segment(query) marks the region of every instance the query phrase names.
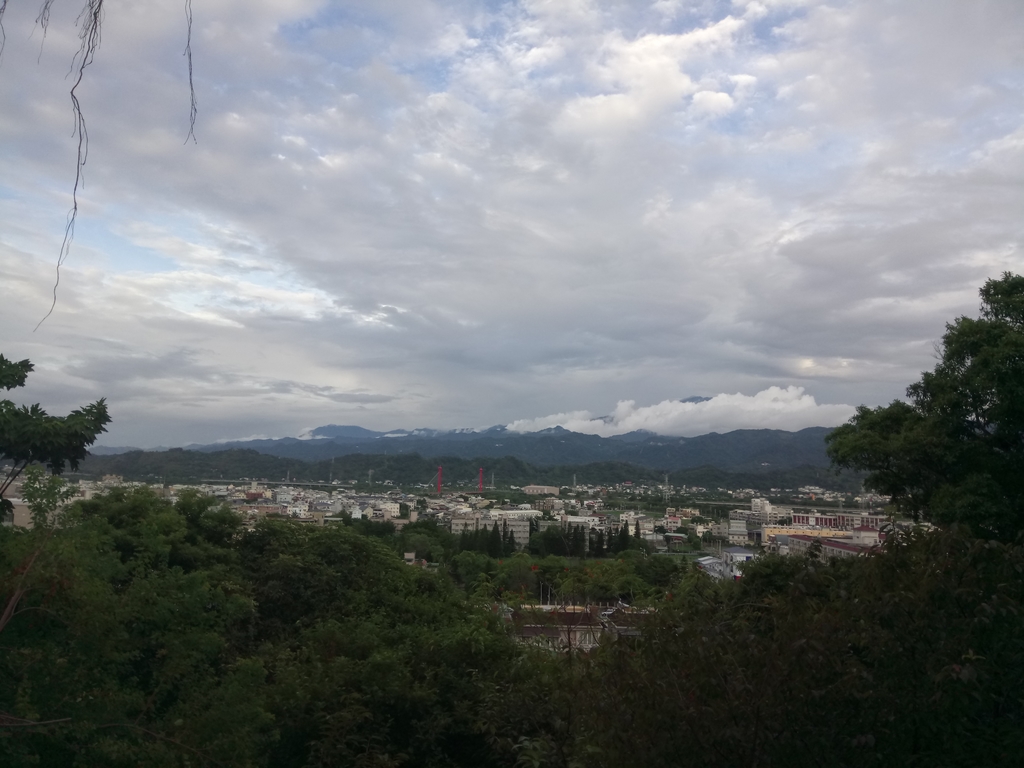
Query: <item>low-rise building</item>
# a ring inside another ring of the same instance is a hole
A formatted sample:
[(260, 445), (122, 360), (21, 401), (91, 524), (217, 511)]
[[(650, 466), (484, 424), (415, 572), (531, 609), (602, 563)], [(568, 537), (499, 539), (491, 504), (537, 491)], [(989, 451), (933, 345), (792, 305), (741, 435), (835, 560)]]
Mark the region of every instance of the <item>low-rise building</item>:
[(590, 651), (598, 644), (604, 629), (601, 620), (602, 607), (598, 606), (561, 605), (557, 606), (531, 606), (511, 611), (509, 618), (518, 641), (557, 651), (576, 650)]
[(737, 546), (731, 546), (722, 549), (721, 558), (725, 567), (725, 574), (726, 578), (738, 579), (742, 576), (741, 569), (741, 565), (755, 558), (755, 553), (745, 548)]
[(747, 542), (749, 538), (748, 531), (745, 520), (732, 518), (727, 521), (713, 524), (711, 528), (712, 535), (718, 538), (726, 539), (731, 544), (743, 544)]
[(698, 558), (695, 562), (697, 568), (717, 580), (725, 578), (726, 571), (724, 561), (720, 558), (711, 555)]
[(529, 495), (549, 495), (558, 496), (560, 492), (559, 487), (553, 486), (533, 485), (529, 485), (522, 488), (523, 492)]
[(888, 516), (876, 514), (866, 514), (855, 512), (822, 513), (815, 510), (794, 510), (792, 517), (792, 525), (802, 525), (840, 530), (850, 530), (863, 526), (879, 529), (891, 521)]
[(865, 526), (865, 530), (873, 532), (874, 536), (859, 530), (857, 537), (837, 538), (814, 537), (798, 534), (788, 536), (789, 554), (794, 555), (804, 555), (817, 543), (821, 549), (821, 555), (823, 559), (854, 557), (869, 554), (879, 543), (878, 532)]
[(528, 544), (530, 536), (530, 520), (523, 518), (511, 518), (491, 517), (489, 513), (471, 512), (472, 513), (452, 514), (450, 521), (450, 530), (455, 535), (461, 535), (464, 531), (491, 530), (496, 524), (500, 532), (509, 534), (514, 537), (516, 549), (522, 549)]
[(761, 544), (766, 545), (776, 540), (777, 536), (801, 535), (819, 538), (844, 538), (848, 532), (824, 528), (813, 528), (805, 526), (764, 525), (760, 530), (760, 536)]

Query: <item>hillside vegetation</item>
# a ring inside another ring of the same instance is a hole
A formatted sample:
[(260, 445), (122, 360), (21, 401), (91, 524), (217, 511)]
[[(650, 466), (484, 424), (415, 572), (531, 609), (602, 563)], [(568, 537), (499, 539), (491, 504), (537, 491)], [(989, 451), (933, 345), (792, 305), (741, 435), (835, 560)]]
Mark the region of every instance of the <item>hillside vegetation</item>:
[(82, 463), (82, 473), (88, 476), (115, 474), (133, 480), (152, 483), (185, 483), (209, 480), (252, 478), (282, 481), (286, 478), (303, 482), (366, 480), (369, 471), (373, 470), (375, 482), (390, 480), (401, 486), (430, 485), (440, 464), (444, 467), (443, 476), (447, 484), (460, 483), (471, 488), (476, 488), (479, 468), (483, 468), (488, 485), (493, 477), (500, 487), (538, 484), (560, 486), (573, 484), (573, 480), (582, 485), (606, 485), (630, 481), (637, 484), (661, 485), (667, 473), (671, 484), (715, 488), (748, 488), (767, 491), (771, 488), (796, 488), (806, 484), (858, 493), (863, 475), (853, 470), (839, 474), (824, 467), (803, 467), (771, 472), (730, 472), (717, 467), (708, 466), (665, 472), (622, 462), (600, 462), (582, 465), (550, 466), (537, 465), (512, 457), (462, 459), (450, 456), (427, 459), (417, 454), (380, 455), (353, 454), (315, 463), (276, 457), (250, 450), (234, 449), (213, 452), (173, 449), (168, 451), (138, 451), (106, 456), (91, 456)]
[[(582, 563), (521, 555), (500, 561), (467, 551), (433, 572), (405, 566), (381, 531), (267, 522), (244, 534), (235, 515), (200, 496), (186, 496), (173, 507), (142, 490), (77, 503), (58, 529), (0, 530), (5, 613), (0, 633), (0, 764), (7, 766), (478, 766), (825, 765), (919, 765), (1015, 765), (1024, 747), (1024, 622), (1022, 618), (1022, 546), (973, 539), (962, 529), (893, 537), (875, 557), (827, 563), (810, 558), (764, 558), (738, 582), (719, 583), (666, 560), (631, 557)], [(493, 606), (526, 599), (540, 580), (561, 599), (624, 596), (640, 609), (638, 635), (609, 639), (593, 652), (557, 654), (516, 644)]]
[(267, 439), (191, 447), (195, 450), (218, 452), (228, 448), (250, 449), (279, 457), (316, 461), (352, 454), (416, 454), (430, 458), (494, 460), (510, 457), (527, 461), (538, 467), (590, 464), (604, 462), (624, 463), (667, 472), (712, 465), (728, 471), (751, 472), (779, 471), (804, 466), (828, 467), (829, 463), (824, 440), (831, 430), (817, 426), (794, 432), (766, 429), (749, 429), (687, 437), (674, 437), (645, 432), (609, 437), (577, 433), (557, 427), (533, 433), (516, 433), (499, 426), (480, 432), (437, 432), (428, 430), (398, 437), (352, 427), (336, 427), (326, 431), (330, 438), (303, 440), (293, 438)]

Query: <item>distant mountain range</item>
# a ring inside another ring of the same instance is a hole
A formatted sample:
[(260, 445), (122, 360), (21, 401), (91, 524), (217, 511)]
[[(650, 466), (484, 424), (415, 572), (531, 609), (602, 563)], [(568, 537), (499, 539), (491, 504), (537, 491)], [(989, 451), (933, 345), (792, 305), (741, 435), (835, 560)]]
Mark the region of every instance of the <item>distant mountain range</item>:
[[(514, 457), (537, 466), (575, 465), (599, 462), (624, 462), (652, 469), (671, 471), (708, 466), (734, 472), (771, 472), (799, 467), (826, 467), (830, 464), (825, 451), (824, 437), (832, 430), (821, 427), (804, 429), (796, 432), (763, 429), (713, 433), (695, 437), (668, 437), (645, 431), (637, 431), (613, 437), (603, 437), (573, 432), (557, 427), (530, 433), (511, 432), (502, 425), (483, 430), (455, 430), (445, 431), (426, 429), (379, 432), (356, 426), (326, 425), (312, 430), (308, 439), (289, 438), (237, 441), (205, 445), (190, 445), (186, 450), (210, 453), (234, 449), (247, 449), (274, 456), (311, 462), (354, 454), (386, 455), (417, 454), (426, 458), (445, 456), (465, 459)], [(97, 448), (92, 453), (97, 456), (128, 452), (135, 449)]]
[(848, 473), (838, 476), (828, 468), (807, 466), (774, 471), (732, 472), (707, 466), (676, 470), (653, 469), (622, 462), (598, 462), (576, 465), (535, 465), (514, 457), (465, 459), (448, 456), (427, 458), (414, 454), (348, 454), (338, 458), (312, 462), (274, 456), (237, 448), (213, 452), (203, 452), (175, 448), (164, 451), (133, 451), (116, 455), (89, 456), (81, 466), (80, 476), (97, 477), (108, 474), (120, 475), (129, 480), (146, 482), (177, 483), (258, 478), (274, 481), (318, 482), (366, 480), (370, 470), (378, 482), (391, 481), (402, 486), (434, 483), (438, 464), (444, 466), (444, 483), (450, 487), (476, 487), (479, 468), (484, 468), (486, 482), (496, 482), (500, 488), (533, 484), (550, 485), (605, 485), (629, 481), (638, 484), (660, 484), (667, 473), (670, 484), (709, 488), (756, 489), (766, 492), (773, 488), (796, 488), (806, 485), (856, 492), (861, 488), (861, 477)]

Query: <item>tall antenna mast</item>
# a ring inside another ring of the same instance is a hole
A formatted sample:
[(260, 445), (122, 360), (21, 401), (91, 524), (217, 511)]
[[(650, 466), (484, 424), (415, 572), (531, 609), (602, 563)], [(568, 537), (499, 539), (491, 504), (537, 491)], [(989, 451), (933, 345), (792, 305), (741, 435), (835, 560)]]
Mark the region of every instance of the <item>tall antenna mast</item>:
[(482, 493), (484, 489), (484, 472), (483, 467), (479, 468), (478, 481), (478, 492)]
[(442, 475), (443, 467), (439, 465), (437, 476), (437, 494), (440, 498), (441, 493), (442, 483)]

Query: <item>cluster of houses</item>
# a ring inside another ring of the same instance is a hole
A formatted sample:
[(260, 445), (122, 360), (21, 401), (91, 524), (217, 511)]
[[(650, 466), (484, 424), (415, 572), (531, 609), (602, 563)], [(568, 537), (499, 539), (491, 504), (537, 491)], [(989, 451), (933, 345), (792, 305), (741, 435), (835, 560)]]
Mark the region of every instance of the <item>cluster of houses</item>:
[[(799, 555), (816, 546), (824, 558), (861, 556), (869, 553), (883, 541), (891, 518), (870, 512), (813, 510), (774, 506), (767, 499), (752, 497), (748, 508), (732, 509), (725, 520), (711, 521), (701, 517), (697, 509), (666, 508), (664, 516), (630, 511), (606, 511), (601, 499), (582, 500), (558, 498), (558, 487), (528, 486), (522, 489), (532, 498), (528, 504), (505, 504), (463, 493), (439, 497), (414, 496), (392, 488), (373, 493), (295, 485), (270, 486), (255, 481), (244, 485), (224, 484), (155, 486), (153, 492), (173, 502), (187, 488), (218, 498), (238, 512), (248, 527), (265, 517), (287, 518), (299, 524), (326, 525), (351, 518), (389, 523), (397, 529), (418, 520), (433, 519), (456, 534), (499, 527), (505, 539), (523, 549), (533, 533), (553, 526), (616, 535), (625, 529), (663, 551), (697, 536), (708, 553), (695, 559), (695, 565), (716, 580), (741, 579), (743, 565), (764, 552)], [(643, 611), (618, 602), (605, 604), (500, 607), (519, 640), (555, 650), (589, 650), (606, 637), (635, 635)], [(106, 476), (97, 481), (80, 481), (76, 488), (78, 498), (88, 498), (117, 486), (133, 486), (117, 476)], [(14, 486), (9, 490), (15, 513), (4, 525), (32, 526), (31, 513)], [(404, 559), (411, 565), (425, 565), (408, 552)]]
[(728, 519), (712, 526), (712, 536), (719, 542), (727, 541), (729, 546), (719, 545), (719, 554), (701, 557), (695, 563), (716, 579), (739, 579), (742, 564), (754, 558), (758, 552), (800, 555), (805, 554), (813, 547), (818, 547), (824, 559), (862, 556), (869, 553), (885, 539), (887, 527), (893, 523), (890, 517), (872, 512), (823, 512), (774, 506), (766, 499), (754, 498), (749, 509), (736, 509), (729, 512)]
[[(882, 514), (853, 511), (822, 511), (775, 506), (763, 498), (751, 498), (748, 508), (730, 510), (727, 519), (712, 522), (700, 517), (697, 509), (666, 508), (664, 516), (631, 511), (605, 511), (601, 500), (559, 499), (557, 487), (527, 486), (522, 489), (532, 500), (525, 504), (503, 504), (463, 493), (430, 498), (382, 488), (380, 493), (358, 492), (345, 488), (323, 489), (311, 486), (281, 485), (273, 487), (255, 481), (245, 485), (155, 486), (153, 491), (173, 502), (186, 487), (220, 499), (237, 511), (250, 527), (263, 517), (284, 517), (303, 524), (325, 525), (348, 518), (387, 522), (398, 529), (419, 519), (433, 519), (457, 535), (465, 531), (490, 530), (495, 525), (521, 549), (528, 544), (532, 532), (556, 526), (614, 535), (625, 527), (631, 535), (642, 538), (661, 551), (697, 536), (718, 551), (697, 560), (698, 565), (716, 578), (737, 578), (741, 564), (761, 551), (800, 555), (816, 543), (827, 557), (850, 557), (867, 553), (884, 539), (883, 527), (891, 520)], [(87, 498), (124, 483), (122, 477), (106, 476), (97, 481), (80, 481), (76, 488), (78, 497)], [(16, 485), (8, 495), (14, 504), (14, 516), (4, 524), (28, 527), (32, 521), (27, 505), (17, 497)]]

